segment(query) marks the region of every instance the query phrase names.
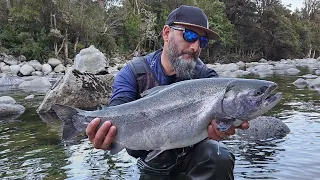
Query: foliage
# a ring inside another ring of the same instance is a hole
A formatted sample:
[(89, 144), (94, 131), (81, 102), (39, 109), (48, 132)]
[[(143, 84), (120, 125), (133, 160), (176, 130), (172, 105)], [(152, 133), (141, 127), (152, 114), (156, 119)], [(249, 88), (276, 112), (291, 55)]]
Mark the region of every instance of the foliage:
[(83, 48), (94, 45), (109, 56), (114, 56), (119, 54), (131, 56), (135, 52), (141, 53), (154, 51), (157, 47), (158, 41), (157, 36), (161, 31), (168, 15), (172, 10), (183, 4), (198, 6), (207, 14), (211, 28), (221, 36), (220, 40), (210, 42), (209, 46), (202, 50), (201, 56), (207, 63), (218, 62), (253, 61), (262, 58), (276, 60), (284, 58), (291, 58), (316, 57), (320, 56), (320, 0), (304, 0), (304, 7), (293, 12), (283, 5), (280, 0), (174, 0), (99, 0), (95, 1), (87, 0), (51, 0), (47, 1), (27, 0), (7, 0), (0, 2), (0, 51), (17, 55), (23, 54), (29, 59), (37, 59), (42, 61), (53, 55), (61, 59), (72, 58)]

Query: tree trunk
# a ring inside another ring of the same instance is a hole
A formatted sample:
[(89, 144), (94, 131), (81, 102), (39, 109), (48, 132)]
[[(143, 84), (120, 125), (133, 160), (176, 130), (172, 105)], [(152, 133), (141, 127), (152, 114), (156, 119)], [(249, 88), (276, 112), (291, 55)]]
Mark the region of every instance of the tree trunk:
[(313, 50), (312, 53), (312, 54), (311, 58), (315, 58), (315, 52), (317, 51)]
[(77, 46), (79, 42), (79, 34), (78, 32), (74, 45), (74, 57), (77, 53)]
[(10, 0), (6, 0), (6, 9), (8, 10), (12, 8), (11, 3), (11, 1)]
[(64, 49), (64, 54), (66, 60), (68, 57), (68, 29), (65, 30), (65, 34)]
[(306, 57), (309, 58), (311, 57), (312, 49), (312, 45), (309, 45), (309, 49), (308, 53)]

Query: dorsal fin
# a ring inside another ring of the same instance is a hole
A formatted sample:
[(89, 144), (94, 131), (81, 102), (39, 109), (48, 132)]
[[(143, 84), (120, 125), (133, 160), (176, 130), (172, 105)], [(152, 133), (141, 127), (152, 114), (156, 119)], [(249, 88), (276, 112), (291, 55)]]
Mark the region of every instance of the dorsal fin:
[(157, 86), (148, 90), (147, 90), (140, 94), (141, 98), (142, 97), (150, 96), (156, 94), (169, 86), (170, 85), (160, 85), (162, 86)]

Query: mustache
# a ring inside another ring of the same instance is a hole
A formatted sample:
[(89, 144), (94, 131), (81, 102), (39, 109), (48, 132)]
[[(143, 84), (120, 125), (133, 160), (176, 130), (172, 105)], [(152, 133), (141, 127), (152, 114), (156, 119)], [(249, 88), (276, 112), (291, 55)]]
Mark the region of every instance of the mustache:
[(184, 55), (184, 54), (191, 55), (189, 56), (196, 58), (194, 59), (198, 58), (199, 54), (197, 52), (191, 51), (182, 51), (179, 55), (178, 53), (178, 57)]

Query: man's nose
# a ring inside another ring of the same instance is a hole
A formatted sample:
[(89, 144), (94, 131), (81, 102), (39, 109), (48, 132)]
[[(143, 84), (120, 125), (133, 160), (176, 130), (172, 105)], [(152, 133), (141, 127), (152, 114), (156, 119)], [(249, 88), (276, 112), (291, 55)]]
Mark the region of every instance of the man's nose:
[(198, 52), (200, 49), (200, 40), (199, 39), (197, 40), (196, 41), (191, 43), (190, 46), (193, 51), (194, 52)]

